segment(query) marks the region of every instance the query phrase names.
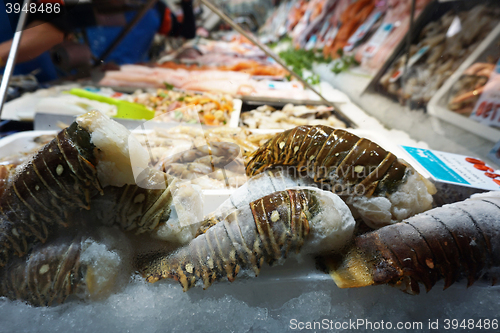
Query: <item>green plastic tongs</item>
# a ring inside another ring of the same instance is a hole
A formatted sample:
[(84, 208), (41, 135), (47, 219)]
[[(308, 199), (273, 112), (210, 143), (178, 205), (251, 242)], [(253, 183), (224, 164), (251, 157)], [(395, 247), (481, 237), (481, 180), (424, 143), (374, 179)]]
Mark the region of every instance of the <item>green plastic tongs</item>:
[(109, 97), (104, 96), (88, 91), (84, 89), (74, 88), (69, 91), (70, 94), (84, 98), (101, 102), (117, 106), (117, 114), (114, 118), (119, 118), (139, 120), (143, 119), (148, 120), (154, 118), (155, 112), (149, 109), (142, 104), (134, 103)]

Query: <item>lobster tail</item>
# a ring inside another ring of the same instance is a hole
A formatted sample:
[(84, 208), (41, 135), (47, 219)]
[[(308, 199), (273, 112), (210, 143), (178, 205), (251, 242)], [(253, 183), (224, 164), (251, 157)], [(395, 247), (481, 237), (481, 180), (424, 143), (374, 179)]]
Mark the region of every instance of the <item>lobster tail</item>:
[(68, 214), (71, 209), (85, 208), (89, 209), (91, 197), (102, 191), (96, 176), (96, 159), (94, 155), (89, 133), (74, 122), (72, 126), (60, 132), (57, 137), (43, 148), (18, 172), (5, 190), (0, 200), (0, 267), (5, 266), (13, 254), (21, 257), (25, 255), (34, 243), (43, 242), (59, 227), (66, 227), (68, 223)]
[[(246, 168), (248, 176), (252, 176), (275, 166), (293, 166), (297, 168), (297, 172), (307, 171), (316, 182), (329, 181), (332, 186), (332, 191), (352, 193), (352, 188), (357, 185), (363, 185), (365, 190), (362, 194), (369, 196), (382, 191), (392, 193), (397, 186), (397, 181), (402, 181), (407, 165), (398, 160), (394, 155), (386, 151), (372, 141), (362, 138), (343, 130), (321, 125), (317, 126), (300, 126), (279, 134), (258, 149), (251, 157)], [(335, 186), (337, 183), (343, 187)]]
[(109, 232), (104, 228), (93, 236), (81, 234), (76, 235), (70, 234), (61, 237), (49, 243), (36, 245), (28, 256), (24, 258), (15, 258), (5, 267), (0, 270), (0, 296), (4, 296), (10, 299), (24, 301), (36, 306), (47, 306), (64, 303), (67, 298), (74, 296), (86, 299), (99, 299), (107, 296), (128, 281), (127, 273), (131, 270), (128, 264), (129, 259), (125, 260), (130, 254), (127, 248), (127, 240), (123, 237)]
[(400, 287), (407, 293), (419, 294), (419, 284), (423, 284), (428, 292), (439, 280), (444, 279), (444, 289), (465, 276), (468, 286), (487, 274), (495, 282), (494, 268), (500, 267), (500, 246), (497, 241), (500, 236), (500, 226), (497, 220), (500, 213), (500, 197), (487, 197), (483, 196), (434, 209), (405, 220), (404, 222), (384, 227), (376, 231), (356, 237), (354, 245), (340, 264), (332, 264), (332, 276), (339, 287), (355, 287), (388, 283)]
[(185, 290), (193, 287), (196, 281), (201, 280), (205, 288), (209, 287), (213, 282), (226, 278), (232, 282), (241, 269), (252, 269), (257, 276), (264, 261), (271, 264), (287, 256), (289, 250), (298, 251), (308, 233), (308, 221), (304, 210), (308, 210), (305, 196), (302, 191), (289, 190), (275, 193), (252, 202), (244, 209), (236, 210), (227, 216), (225, 220), (208, 229), (205, 233), (197, 237), (186, 247), (152, 265), (145, 273), (147, 281), (154, 282), (163, 278), (173, 278), (179, 281)]
[[(354, 226), (354, 221), (347, 208), (339, 198), (328, 192), (327, 198), (321, 197), (321, 190), (314, 189), (300, 190), (295, 189), (276, 192), (257, 200), (251, 202), (246, 206), (234, 210), (218, 223), (208, 229), (184, 247), (171, 255), (155, 260), (144, 270), (143, 274), (148, 282), (154, 282), (166, 278), (172, 278), (180, 282), (185, 291), (195, 285), (197, 281), (201, 281), (205, 289), (214, 282), (226, 278), (232, 282), (241, 270), (252, 270), (257, 277), (264, 262), (272, 265), (287, 258), (290, 252), (297, 253), (303, 246), (307, 238), (312, 252), (317, 251), (318, 247), (324, 249), (326, 245), (321, 241), (326, 240), (330, 247), (336, 247), (346, 241), (352, 233)], [(343, 235), (336, 244), (330, 239), (333, 229)], [(322, 210), (329, 211), (325, 215), (321, 215)], [(312, 230), (316, 230), (315, 235), (311, 237)], [(316, 226), (309, 225), (314, 220)]]
[[(357, 210), (370, 226), (378, 227), (398, 221), (431, 208), (432, 196), (435, 192), (434, 186), (424, 179), (410, 166), (372, 141), (361, 138), (344, 130), (321, 126), (300, 126), (277, 135), (262, 146), (251, 156), (246, 168), (247, 175), (252, 176), (274, 167), (284, 167), (298, 175), (306, 174), (322, 187), (327, 186), (332, 192), (345, 197), (347, 203)], [(412, 201), (406, 206), (398, 196), (399, 192)], [(405, 186), (419, 189), (410, 196)]]
[(81, 242), (81, 237), (77, 237), (68, 244), (62, 243), (63, 246), (59, 243), (47, 245), (37, 251), (30, 254), (27, 260), (19, 258), (0, 273), (0, 295), (5, 296), (13, 300), (24, 300), (35, 306), (49, 306), (53, 304), (62, 303), (68, 296), (77, 292), (84, 276), (84, 269), (80, 264)]

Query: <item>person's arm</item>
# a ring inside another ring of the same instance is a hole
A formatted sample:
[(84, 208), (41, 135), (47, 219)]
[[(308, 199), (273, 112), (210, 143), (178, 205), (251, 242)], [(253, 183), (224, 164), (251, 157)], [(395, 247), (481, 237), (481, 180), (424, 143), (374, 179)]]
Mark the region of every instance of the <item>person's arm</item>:
[[(59, 43), (63, 42), (65, 34), (50, 23), (32, 22), (34, 23), (30, 24), (31, 28), (26, 29), (23, 33), (16, 58), (16, 63), (20, 63), (32, 60)], [(0, 44), (0, 64), (5, 64), (12, 44), (12, 40), (10, 40)]]

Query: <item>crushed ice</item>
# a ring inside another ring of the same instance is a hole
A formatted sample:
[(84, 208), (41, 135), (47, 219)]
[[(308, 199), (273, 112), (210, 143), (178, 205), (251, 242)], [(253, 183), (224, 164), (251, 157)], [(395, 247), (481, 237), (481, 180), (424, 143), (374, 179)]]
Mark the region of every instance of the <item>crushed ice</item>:
[[(155, 284), (148, 284), (139, 276), (133, 276), (126, 288), (104, 300), (92, 302), (74, 300), (57, 307), (41, 308), (32, 307), (24, 303), (0, 298), (0, 332), (190, 332), (293, 332), (294, 323), (321, 322), (347, 322), (360, 319), (373, 322), (422, 322), (424, 328), (418, 332), (429, 332), (428, 323), (437, 319), (442, 323), (445, 318), (467, 319), (497, 318), (500, 307), (500, 287), (488, 287), (484, 285), (475, 285), (467, 289), (463, 283), (454, 285), (442, 292), (442, 284), (436, 286), (427, 294), (416, 296), (407, 295), (394, 288), (382, 286), (353, 289), (339, 289), (326, 274), (312, 272), (314, 268), (311, 263), (298, 264), (290, 259), (285, 265), (276, 267), (265, 267), (258, 278), (241, 278), (232, 283), (225, 282), (217, 283), (208, 289), (194, 288), (185, 293), (176, 282), (162, 281)], [(337, 332), (335, 329), (309, 330)], [(363, 326), (358, 331), (366, 331)]]

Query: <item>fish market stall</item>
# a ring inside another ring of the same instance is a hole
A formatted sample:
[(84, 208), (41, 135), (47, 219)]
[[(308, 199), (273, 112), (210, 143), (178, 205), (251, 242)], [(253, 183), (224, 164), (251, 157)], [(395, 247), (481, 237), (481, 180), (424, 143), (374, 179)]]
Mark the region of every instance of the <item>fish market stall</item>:
[[(250, 29), (266, 18), (236, 18), (228, 23), (222, 14), (217, 24), (205, 22), (196, 39), (155, 44), (157, 56), (141, 63), (101, 66), (84, 77), (55, 82), (3, 104), (2, 123), (25, 121), (33, 128), (0, 138), (0, 332), (51, 332), (55, 331), (284, 332), (396, 331), (401, 332), (462, 331), (498, 331), (500, 246), (500, 154), (489, 131), (477, 134), (461, 118), (487, 127), (485, 114), (494, 119), (498, 60), (498, 6), (492, 3), (439, 3), (435, 1), (295, 0), (261, 4), (263, 8), (275, 7), (256, 35), (267, 47), (253, 41), (255, 35), (226, 30), (238, 21)], [(217, 1), (216, 9), (251, 8), (245, 1)], [(201, 13), (214, 5), (204, 0), (198, 9)], [(445, 112), (453, 113), (459, 120), (450, 125)]]

